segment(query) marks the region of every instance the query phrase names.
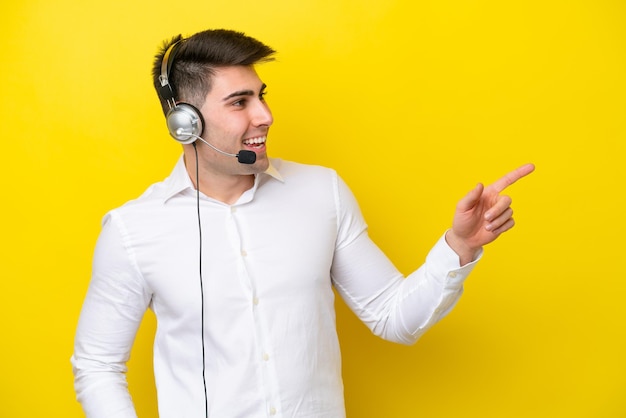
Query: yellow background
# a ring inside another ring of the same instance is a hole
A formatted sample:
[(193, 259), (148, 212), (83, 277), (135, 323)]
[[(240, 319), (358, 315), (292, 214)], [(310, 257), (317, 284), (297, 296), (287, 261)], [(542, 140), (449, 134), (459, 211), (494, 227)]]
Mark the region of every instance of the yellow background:
[[(74, 397), (69, 360), (77, 318), (89, 280), (92, 252), (104, 212), (132, 198), (169, 173), (181, 150), (168, 136), (150, 80), (152, 56), (163, 39), (216, 26), (241, 30), (277, 48), (279, 61), (259, 67), (276, 120), (268, 142), (272, 156), (335, 167), (357, 194), (372, 235), (405, 274), (419, 266), (431, 245), (449, 225), (455, 202), (479, 181), (489, 182), (529, 160), (538, 166), (535, 174), (510, 188), (518, 226), (491, 246), (466, 285), (466, 292), (456, 310), (412, 348), (375, 339), (340, 302), (338, 308), (348, 417), (626, 417), (625, 258), (626, 4), (623, 0), (403, 0), (149, 1), (27, 1), (3, 2), (0, 18), (0, 80), (2, 233), (0, 296), (1, 331), (0, 417), (82, 417)], [(151, 361), (153, 318), (149, 313), (134, 348), (129, 379), (140, 417), (156, 417)]]

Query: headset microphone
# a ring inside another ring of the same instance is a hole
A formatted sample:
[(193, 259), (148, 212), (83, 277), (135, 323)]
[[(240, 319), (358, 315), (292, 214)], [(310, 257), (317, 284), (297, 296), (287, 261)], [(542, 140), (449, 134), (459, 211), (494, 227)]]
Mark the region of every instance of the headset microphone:
[[(184, 133), (184, 135), (188, 135), (204, 143), (211, 148), (219, 153), (227, 156), (236, 157), (239, 163), (246, 164), (254, 164), (256, 160), (256, 153), (252, 151), (248, 150), (241, 150), (236, 154), (228, 153), (217, 148), (211, 144), (201, 137), (197, 135), (190, 133)], [(177, 133), (183, 135), (182, 131)]]

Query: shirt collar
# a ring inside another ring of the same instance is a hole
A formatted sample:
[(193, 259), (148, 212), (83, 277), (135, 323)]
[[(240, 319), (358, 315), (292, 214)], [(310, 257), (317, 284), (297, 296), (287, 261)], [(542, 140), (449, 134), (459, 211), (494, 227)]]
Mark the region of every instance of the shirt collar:
[[(171, 198), (188, 190), (195, 191), (195, 188), (187, 172), (184, 160), (184, 155), (181, 155), (171, 173), (161, 184), (162, 187), (158, 187), (159, 190), (153, 190), (155, 197), (161, 198), (165, 204)], [(270, 159), (268, 169), (263, 173), (255, 175), (255, 188), (257, 187), (261, 176), (268, 176), (283, 183), (284, 180), (275, 164), (276, 160)]]

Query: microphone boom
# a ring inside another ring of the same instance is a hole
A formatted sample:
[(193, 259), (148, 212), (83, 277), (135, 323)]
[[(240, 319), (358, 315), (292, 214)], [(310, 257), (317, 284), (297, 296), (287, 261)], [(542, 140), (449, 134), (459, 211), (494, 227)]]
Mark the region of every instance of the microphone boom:
[(228, 153), (217, 148), (198, 135), (186, 132), (185, 134), (189, 135), (199, 140), (217, 152), (227, 156), (236, 157), (239, 163), (244, 164), (254, 164), (256, 161), (256, 153), (252, 151), (248, 150), (241, 150), (236, 154)]

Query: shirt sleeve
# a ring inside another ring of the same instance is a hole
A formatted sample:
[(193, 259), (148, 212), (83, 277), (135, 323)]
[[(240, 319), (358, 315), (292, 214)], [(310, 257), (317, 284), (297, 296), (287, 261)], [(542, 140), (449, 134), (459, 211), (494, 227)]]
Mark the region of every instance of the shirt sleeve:
[(150, 302), (151, 295), (137, 267), (132, 253), (126, 244), (127, 239), (122, 223), (115, 212), (111, 212), (103, 221), (103, 228), (97, 243), (94, 257), (92, 277), (79, 319), (75, 340), (74, 352), (71, 359), (75, 378), (74, 383), (77, 396), (88, 418), (136, 418), (136, 413), (127, 387), (126, 376), (126, 365), (139, 325)]
[(407, 277), (403, 276), (388, 258), (368, 236), (366, 226), (355, 199), (346, 185), (339, 179), (337, 185), (339, 232), (331, 273), (334, 286), (349, 307), (371, 330), (374, 334), (384, 339), (404, 344), (413, 344), (431, 327), (445, 316), (455, 305), (463, 292), (463, 283), (482, 255), (482, 250), (475, 261), (460, 267), (458, 255), (446, 244), (445, 235), (441, 237), (428, 254), (423, 265)]

